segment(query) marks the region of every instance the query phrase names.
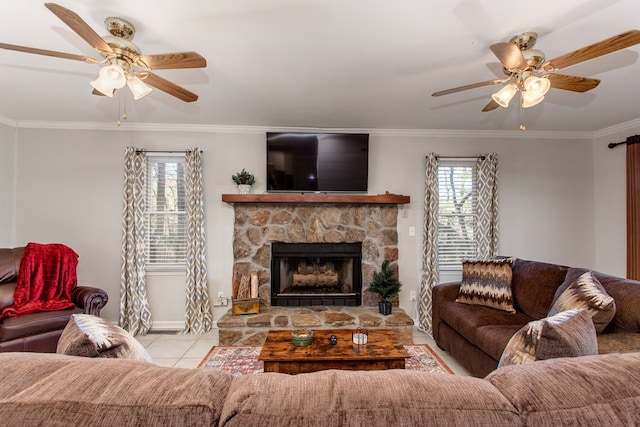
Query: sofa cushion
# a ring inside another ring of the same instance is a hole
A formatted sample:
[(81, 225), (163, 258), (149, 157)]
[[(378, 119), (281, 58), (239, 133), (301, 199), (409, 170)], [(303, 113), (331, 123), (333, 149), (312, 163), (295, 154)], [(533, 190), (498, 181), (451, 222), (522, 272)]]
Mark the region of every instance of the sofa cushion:
[(293, 375), (267, 373), (234, 377), (221, 416), (220, 425), (248, 427), (275, 426), (386, 426), (469, 425), (471, 419), (477, 425), (497, 426), (521, 424), (508, 401), (489, 383), (480, 379), (456, 375), (398, 370), (368, 371), (350, 371), (327, 370), (312, 373)]
[(524, 313), (533, 319), (540, 319), (546, 317), (551, 306), (557, 289), (564, 281), (570, 267), (536, 261), (531, 261), (517, 258), (513, 266), (512, 291), (516, 310)]
[(560, 312), (572, 309), (581, 308), (588, 310), (593, 320), (597, 333), (600, 334), (614, 317), (616, 309), (616, 305), (614, 300), (605, 290), (593, 273), (589, 271), (581, 275), (574, 281), (569, 283), (565, 282), (558, 290), (553, 304), (548, 314), (552, 316)]
[(637, 352), (640, 351), (640, 333), (622, 332), (617, 332), (615, 333), (605, 333), (598, 335), (598, 354), (621, 353)]
[(16, 282), (18, 278), (18, 274), (21, 257), (25, 247), (19, 247), (17, 248), (0, 248), (0, 284), (12, 282)]
[(104, 358), (121, 358), (152, 362), (151, 358), (145, 348), (135, 338), (122, 328), (96, 316), (85, 314), (74, 314), (63, 331), (57, 346), (57, 353), (76, 356)]
[(5, 427), (30, 425), (71, 426), (216, 426), (233, 376), (227, 372), (220, 370), (188, 369), (165, 367), (138, 361), (115, 359), (91, 359), (54, 354), (24, 353), (1, 353), (0, 358), (0, 418)]
[(496, 370), (486, 377), (515, 407), (522, 414), (521, 425), (542, 426), (595, 425), (602, 426), (623, 426), (640, 425), (640, 353), (630, 353), (557, 359), (521, 365), (507, 366)]
[(0, 312), (4, 308), (9, 306), (13, 304), (14, 300), (14, 293), (16, 286), (16, 282), (11, 282), (7, 283), (0, 284)]
[(7, 317), (0, 320), (0, 342), (4, 342), (45, 333), (52, 331), (60, 331), (64, 329), (72, 315), (78, 313), (82, 313), (82, 310), (78, 308), (72, 308), (64, 310), (39, 312), (13, 317)]
[(462, 279), (461, 284), (456, 302), (468, 304), (485, 306), (513, 313), (515, 313), (511, 288), (513, 258), (505, 258), (507, 259), (487, 260), (467, 260), (462, 262)]
[(507, 336), (499, 353), (495, 357), (497, 363), (506, 343), (516, 331), (529, 322), (535, 320), (522, 313), (512, 313), (483, 306), (477, 305), (462, 304), (452, 301), (439, 302), (440, 320), (448, 325), (472, 344), (479, 347), (484, 345), (486, 338), (484, 332), (484, 327), (489, 326), (505, 326), (511, 328), (512, 332)]
[(566, 311), (544, 319), (530, 322), (515, 334), (508, 343), (500, 359), (498, 367), (515, 364), (522, 364), (535, 361), (563, 357), (572, 357), (598, 354), (597, 337), (591, 317), (586, 309), (575, 309)]

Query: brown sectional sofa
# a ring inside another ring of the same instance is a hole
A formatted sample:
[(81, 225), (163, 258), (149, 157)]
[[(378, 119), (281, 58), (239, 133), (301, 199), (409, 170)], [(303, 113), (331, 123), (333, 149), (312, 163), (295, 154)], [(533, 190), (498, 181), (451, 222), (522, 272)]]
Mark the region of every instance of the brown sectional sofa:
[(292, 376), (276, 373), (253, 374), (234, 377), (224, 371), (162, 367), (148, 363), (121, 359), (97, 359), (51, 354), (23, 353), (0, 353), (0, 417), (4, 426), (44, 425), (105, 426), (143, 425), (182, 426), (426, 426), (432, 425), (471, 426), (640, 425), (640, 353), (617, 354), (556, 359), (500, 368), (484, 379), (454, 375), (400, 370), (378, 371), (341, 371), (331, 370)]
[[(474, 376), (483, 377), (497, 368), (501, 355), (511, 337), (528, 322), (546, 317), (552, 305), (556, 291), (564, 282), (570, 283), (589, 270), (547, 263), (517, 259), (513, 266), (512, 290), (516, 314), (483, 306), (455, 303), (460, 283), (441, 284), (433, 288), (432, 308), (433, 336), (438, 346), (449, 353)], [(616, 306), (616, 316), (598, 337), (598, 350), (599, 354), (640, 351), (640, 282), (595, 272), (595, 275), (610, 296), (614, 298)]]

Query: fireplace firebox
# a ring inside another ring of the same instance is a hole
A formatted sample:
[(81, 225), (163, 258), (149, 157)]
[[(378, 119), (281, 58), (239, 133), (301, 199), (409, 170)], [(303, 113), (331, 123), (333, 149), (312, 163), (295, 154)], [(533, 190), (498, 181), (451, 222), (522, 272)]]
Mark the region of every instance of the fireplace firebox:
[(277, 242), (271, 244), (271, 306), (315, 306), (320, 305), (357, 306), (361, 305), (362, 281), (362, 243), (285, 243)]

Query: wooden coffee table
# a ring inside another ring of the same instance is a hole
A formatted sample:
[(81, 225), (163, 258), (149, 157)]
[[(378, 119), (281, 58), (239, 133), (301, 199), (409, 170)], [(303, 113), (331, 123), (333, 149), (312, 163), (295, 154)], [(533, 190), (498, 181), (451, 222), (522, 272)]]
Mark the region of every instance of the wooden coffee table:
[[(405, 359), (410, 357), (407, 351), (398, 340), (393, 330), (387, 329), (371, 329), (368, 333), (368, 343), (364, 345), (353, 344), (352, 337), (352, 330), (346, 329), (336, 329), (332, 330), (314, 330), (314, 340), (309, 346), (295, 346), (291, 341), (291, 330), (270, 330), (258, 358), (264, 362), (264, 372), (277, 372), (291, 374), (305, 373), (328, 369), (363, 370), (405, 369)], [(332, 334), (337, 337), (337, 345), (331, 345), (329, 338)]]

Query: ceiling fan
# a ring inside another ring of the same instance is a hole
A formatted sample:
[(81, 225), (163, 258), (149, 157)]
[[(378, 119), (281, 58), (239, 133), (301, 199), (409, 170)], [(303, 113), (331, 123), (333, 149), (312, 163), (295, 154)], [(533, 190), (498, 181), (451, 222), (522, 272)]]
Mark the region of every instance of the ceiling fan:
[(104, 58), (100, 60), (85, 56), (3, 43), (0, 43), (0, 48), (23, 52), (81, 61), (93, 64), (104, 64), (97, 79), (90, 84), (94, 87), (93, 94), (112, 97), (117, 90), (127, 85), (133, 94), (134, 99), (139, 99), (150, 92), (152, 86), (186, 102), (194, 102), (199, 96), (151, 72), (151, 70), (168, 69), (199, 68), (206, 67), (206, 59), (195, 52), (181, 52), (147, 55), (143, 55), (138, 47), (131, 41), (135, 34), (135, 28), (129, 21), (111, 16), (105, 19), (105, 24), (110, 35), (101, 37), (76, 13), (55, 3), (45, 3), (45, 6), (97, 51)]
[[(499, 91), (492, 95), (492, 99), (481, 111), (486, 112), (493, 110), (500, 106), (507, 108), (513, 97), (520, 91), (520, 109), (531, 107), (541, 102), (549, 89), (554, 88), (577, 92), (585, 92), (594, 88), (600, 83), (598, 79), (560, 74), (555, 71), (623, 49), (640, 43), (640, 30), (631, 30), (547, 61), (543, 52), (531, 48), (535, 45), (537, 38), (537, 32), (526, 32), (515, 36), (508, 42), (497, 43), (490, 46), (490, 50), (500, 61), (507, 78), (483, 81), (436, 92), (431, 96), (440, 96), (485, 86), (506, 83)], [(519, 129), (524, 130), (522, 123)]]

